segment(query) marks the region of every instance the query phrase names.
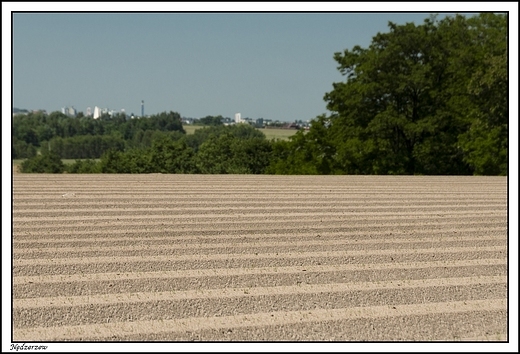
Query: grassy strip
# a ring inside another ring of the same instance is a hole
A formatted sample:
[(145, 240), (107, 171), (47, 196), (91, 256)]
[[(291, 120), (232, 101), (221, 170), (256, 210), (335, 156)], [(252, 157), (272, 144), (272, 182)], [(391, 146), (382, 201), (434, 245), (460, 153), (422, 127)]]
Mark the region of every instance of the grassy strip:
[[(287, 139), (298, 131), (296, 129), (292, 129), (270, 128), (257, 129), (262, 132), (263, 132), (268, 140), (274, 139), (289, 140)], [(196, 125), (182, 125), (187, 134), (192, 134), (198, 129), (202, 129), (208, 126)]]

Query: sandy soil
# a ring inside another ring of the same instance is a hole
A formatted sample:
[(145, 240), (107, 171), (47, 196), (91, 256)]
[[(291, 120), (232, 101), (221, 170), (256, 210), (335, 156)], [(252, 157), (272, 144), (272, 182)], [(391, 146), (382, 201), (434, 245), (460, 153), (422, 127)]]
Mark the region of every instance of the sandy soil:
[(507, 341), (507, 177), (337, 176), (166, 175), (49, 175), (15, 174), (13, 178), (13, 341), (445, 341), (472, 340)]

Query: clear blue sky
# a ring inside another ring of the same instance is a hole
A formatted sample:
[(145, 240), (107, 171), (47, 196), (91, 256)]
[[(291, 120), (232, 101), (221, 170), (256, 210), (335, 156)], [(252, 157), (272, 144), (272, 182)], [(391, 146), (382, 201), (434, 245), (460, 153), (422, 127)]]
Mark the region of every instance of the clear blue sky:
[(327, 112), (323, 94), (332, 90), (332, 83), (343, 80), (332, 57), (334, 53), (358, 45), (367, 47), (378, 32), (388, 32), (388, 21), (402, 24), (409, 22), (422, 23), (429, 13), (226, 13), (14, 13), (13, 20), (13, 102), (15, 108), (44, 109), (48, 112), (60, 110), (64, 106), (74, 106), (79, 112), (95, 106), (140, 114), (141, 99), (145, 101), (145, 115), (171, 110), (179, 112), (182, 116), (199, 118), (208, 115), (231, 117), (238, 111), (244, 117), (274, 119), (289, 121), (310, 119)]

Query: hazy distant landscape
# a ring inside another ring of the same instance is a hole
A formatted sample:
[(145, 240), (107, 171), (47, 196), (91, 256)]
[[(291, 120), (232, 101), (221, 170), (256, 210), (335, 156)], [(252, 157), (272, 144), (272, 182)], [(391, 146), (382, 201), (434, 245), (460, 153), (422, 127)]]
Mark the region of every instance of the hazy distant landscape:
[[(508, 110), (507, 29), (507, 13), (482, 13), (469, 16), (459, 15), (441, 17), (431, 16), (419, 23), (398, 24), (389, 22), (387, 31), (374, 34), (370, 45), (364, 48), (359, 45), (331, 53), (344, 80), (332, 83), (332, 90), (323, 94), (327, 112), (314, 117), (301, 117), (285, 124), (272, 117), (246, 117), (236, 112), (234, 118), (212, 115), (191, 119), (174, 110), (145, 115), (143, 100), (140, 115), (95, 107), (94, 112), (78, 112), (72, 107), (64, 107), (61, 112), (31, 111), (13, 113), (12, 142), (12, 159), (28, 159), (20, 164), (20, 171), (30, 173), (161, 173), (218, 174), (344, 175), (508, 175)], [(72, 164), (64, 165), (62, 159), (79, 159)], [(286, 125), (287, 130), (269, 130)], [(207, 125), (206, 129), (195, 129), (196, 125)]]

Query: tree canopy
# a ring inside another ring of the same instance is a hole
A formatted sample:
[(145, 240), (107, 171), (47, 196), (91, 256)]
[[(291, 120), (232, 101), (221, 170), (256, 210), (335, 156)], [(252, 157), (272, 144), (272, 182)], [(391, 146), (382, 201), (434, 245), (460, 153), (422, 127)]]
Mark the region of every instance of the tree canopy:
[(438, 21), (435, 17), (427, 18), (421, 26), (410, 23), (403, 25), (389, 24), (389, 32), (376, 34), (368, 48), (355, 47), (334, 54), (339, 70), (347, 80), (333, 84), (333, 90), (325, 94), (324, 98), (331, 113), (330, 117), (318, 117), (307, 135), (298, 135), (280, 151), (269, 171), (273, 173), (411, 174), (507, 174), (508, 124), (507, 95), (507, 19), (505, 15), (486, 13), (475, 17), (467, 18), (459, 15)]

